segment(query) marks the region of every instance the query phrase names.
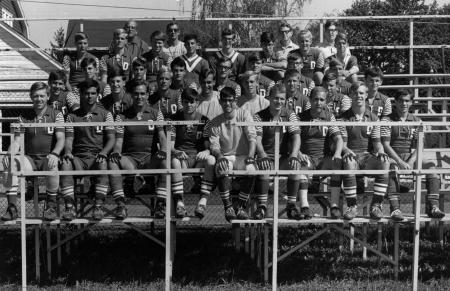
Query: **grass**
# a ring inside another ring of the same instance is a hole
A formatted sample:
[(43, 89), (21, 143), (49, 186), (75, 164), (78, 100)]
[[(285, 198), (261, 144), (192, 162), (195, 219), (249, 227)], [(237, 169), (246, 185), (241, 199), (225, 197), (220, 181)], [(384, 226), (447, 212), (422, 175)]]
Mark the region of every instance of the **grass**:
[[(90, 230), (84, 239), (79, 242), (77, 246), (71, 245), (72, 251), (70, 255), (63, 254), (63, 265), (57, 268), (54, 260), (54, 276), (50, 279), (43, 279), (40, 284), (33, 281), (34, 273), (34, 253), (31, 249), (27, 257), (31, 262), (28, 267), (30, 286), (29, 290), (162, 290), (164, 285), (164, 249), (131, 231), (125, 230), (111, 232), (104, 228)], [(399, 281), (394, 281), (392, 268), (389, 264), (370, 255), (367, 261), (361, 260), (361, 249), (357, 247), (353, 255), (349, 253), (347, 245), (341, 252), (338, 248), (335, 236), (327, 234), (307, 247), (297, 252), (278, 265), (278, 279), (280, 290), (410, 290), (412, 242), (411, 230), (402, 228), (401, 236), (404, 240), (401, 244)], [(230, 228), (218, 228), (196, 229), (180, 229), (177, 235), (177, 251), (174, 264), (173, 280), (174, 290), (270, 290), (271, 286), (261, 283), (261, 276), (253, 261), (246, 255), (234, 251)], [(428, 237), (424, 236), (421, 245), (420, 278), (420, 290), (450, 290), (450, 245), (446, 244), (443, 249)], [(20, 236), (17, 230), (2, 231), (0, 238), (0, 285), (0, 290), (17, 290), (20, 286)], [(296, 228), (280, 228), (279, 237), (279, 244), (283, 251), (314, 233), (318, 227)], [(383, 251), (393, 251), (389, 232), (384, 239)], [(376, 242), (376, 232), (372, 231), (368, 240)], [(157, 234), (163, 239), (163, 232), (157, 230)], [(29, 244), (32, 245), (33, 237), (29, 235)], [(42, 271), (47, 268), (43, 264)]]

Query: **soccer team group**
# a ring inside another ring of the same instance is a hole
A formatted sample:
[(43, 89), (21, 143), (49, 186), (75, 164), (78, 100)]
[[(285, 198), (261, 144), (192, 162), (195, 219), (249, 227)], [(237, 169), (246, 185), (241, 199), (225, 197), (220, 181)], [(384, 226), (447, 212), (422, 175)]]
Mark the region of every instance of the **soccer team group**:
[[(358, 81), (358, 62), (348, 48), (347, 34), (338, 31), (338, 22), (328, 21), (325, 25), (325, 41), (314, 46), (311, 31), (300, 30), (298, 45), (292, 42), (292, 28), (286, 22), (279, 25), (279, 39), (269, 32), (261, 33), (261, 52), (244, 55), (233, 48), (236, 36), (230, 28), (221, 32), (221, 50), (204, 57), (198, 55), (199, 42), (195, 34), (185, 34), (183, 41), (179, 40), (180, 28), (177, 23), (168, 23), (166, 33), (156, 31), (150, 35), (151, 48), (138, 36), (137, 23), (130, 20), (123, 28), (114, 31), (108, 54), (99, 59), (88, 52), (88, 34), (80, 32), (74, 36), (76, 51), (64, 57), (63, 70), (50, 72), (48, 83), (36, 82), (29, 88), (33, 110), (19, 117), (22, 123), (54, 123), (53, 127), (27, 127), (15, 130), (15, 137), (2, 161), (5, 168), (19, 168), (19, 159), (10, 157), (19, 150), (21, 129), (25, 137), (25, 161), (20, 167), (26, 170), (41, 170), (62, 171), (95, 169), (104, 170), (106, 174), (95, 176), (93, 219), (100, 220), (105, 216), (103, 205), (109, 191), (117, 205), (113, 212), (117, 219), (127, 218), (126, 196), (136, 192), (139, 186), (153, 181), (157, 199), (153, 213), (156, 218), (164, 218), (166, 210), (166, 174), (155, 177), (108, 174), (106, 170), (163, 169), (167, 167), (167, 147), (171, 152), (171, 169), (204, 168), (203, 176), (194, 176), (195, 185), (200, 195), (194, 214), (201, 219), (205, 216), (208, 199), (216, 186), (222, 201), (226, 220), (248, 219), (247, 203), (252, 192), (257, 198), (257, 207), (252, 219), (262, 219), (266, 217), (270, 179), (268, 175), (249, 175), (239, 178), (239, 188), (232, 183), (229, 170), (274, 170), (274, 159), (279, 158), (280, 170), (316, 169), (341, 170), (411, 169), (416, 162), (417, 129), (413, 126), (363, 125), (367, 122), (385, 121), (404, 122), (420, 120), (409, 111), (415, 95), (406, 90), (398, 91), (393, 109), (390, 99), (377, 91), (383, 80), (382, 72), (377, 66), (364, 72), (364, 81)], [(65, 203), (60, 219), (70, 221), (76, 217), (74, 202), (74, 177), (69, 175), (46, 175), (47, 198), (43, 214), (45, 220), (57, 220), (57, 195), (61, 196)], [(331, 175), (331, 218), (351, 220), (357, 216), (357, 175)], [(377, 220), (383, 217), (382, 204), (386, 196), (390, 203), (390, 217), (398, 222), (404, 219), (399, 203), (399, 182), (394, 170), (382, 175), (375, 175), (374, 190), (370, 207), (370, 218)], [(312, 215), (308, 201), (308, 192), (311, 176), (290, 174), (287, 179), (287, 195), (286, 212), (289, 219), (310, 219)], [(426, 214), (433, 218), (442, 218), (445, 214), (438, 206), (440, 183), (439, 175), (429, 174), (427, 178)], [(171, 192), (175, 207), (175, 217), (182, 218), (188, 215), (183, 201), (184, 191), (182, 173), (171, 174)], [(13, 220), (18, 217), (17, 204), (18, 178), (10, 175), (6, 183), (8, 206), (1, 220)], [(293, 122), (290, 126), (279, 127), (279, 157), (275, 156), (276, 126), (236, 126), (236, 122), (265, 122), (269, 121)], [(93, 122), (126, 122), (143, 121), (141, 126), (89, 126)], [(195, 124), (164, 126), (152, 122), (165, 120), (200, 121)], [(330, 121), (330, 126), (295, 126), (298, 121)], [(337, 126), (332, 123), (336, 121), (360, 122), (362, 126)], [(239, 189), (238, 202), (232, 203), (229, 192), (235, 188)], [(346, 206), (343, 210), (338, 206), (341, 190), (345, 193)], [(423, 160), (423, 168), (434, 168), (433, 163)], [(75, 122), (85, 122), (86, 126), (67, 126)]]

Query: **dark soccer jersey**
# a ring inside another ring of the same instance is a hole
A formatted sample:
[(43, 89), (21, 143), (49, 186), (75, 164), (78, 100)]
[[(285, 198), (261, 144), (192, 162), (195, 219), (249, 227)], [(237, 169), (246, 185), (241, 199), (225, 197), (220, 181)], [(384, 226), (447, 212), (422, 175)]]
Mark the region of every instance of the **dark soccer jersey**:
[(213, 54), (209, 59), (209, 65), (211, 70), (214, 74), (216, 76), (217, 74), (218, 60), (222, 58), (226, 59), (231, 61), (232, 65), (231, 70), (229, 77), (232, 80), (236, 82), (238, 80), (238, 76), (243, 73), (245, 72), (246, 68), (246, 60), (244, 55), (236, 51), (235, 51), (230, 55), (232, 56), (226, 56), (221, 52), (223, 51), (218, 51)]
[[(270, 156), (273, 156), (275, 152), (275, 126), (256, 126), (256, 134), (262, 138), (262, 143), (265, 153)], [(267, 108), (254, 115), (254, 122), (269, 122), (273, 121), (290, 122), (298, 122), (296, 114), (292, 111), (285, 108), (282, 108), (281, 112), (277, 120), (274, 120), (274, 118), (270, 112), (270, 108)], [(280, 132), (280, 155), (288, 155), (290, 152), (289, 142), (292, 135), (300, 133), (300, 128), (297, 126), (283, 126)]]
[(118, 114), (122, 113), (127, 110), (133, 106), (133, 102), (132, 98), (130, 94), (123, 91), (121, 100), (117, 101), (114, 100), (114, 95), (110, 94), (106, 96), (101, 99), (100, 100), (97, 105), (98, 106), (110, 112), (115, 116)]
[(148, 106), (142, 111), (142, 114), (138, 114), (131, 108), (116, 117), (116, 121), (120, 122), (121, 121), (127, 122), (128, 121), (147, 121), (148, 123), (141, 126), (118, 126), (116, 136), (118, 138), (123, 138), (122, 153), (154, 153), (157, 148), (156, 144), (158, 141), (158, 131), (163, 130), (162, 126), (156, 126), (150, 121), (164, 121), (162, 113)]
[(308, 98), (301, 91), (297, 91), (297, 92), (294, 96), (288, 97), (286, 99), (286, 108), (290, 110), (295, 112), (297, 115), (306, 110), (310, 109), (311, 105)]
[(186, 66), (186, 71), (185, 80), (189, 80), (189, 82), (195, 81), (198, 85), (199, 83), (199, 77), (204, 74), (210, 69), (209, 65), (207, 61), (201, 57), (197, 55), (193, 57), (189, 58), (185, 55), (176, 58), (179, 58), (185, 62)]
[(342, 113), (350, 109), (352, 103), (351, 99), (347, 96), (343, 94), (339, 93), (336, 93), (332, 95), (327, 95), (327, 97), (326, 101), (328, 109), (337, 117)]
[[(204, 124), (182, 125), (172, 126), (171, 129), (172, 136), (175, 141), (174, 149), (186, 152), (186, 154), (190, 155), (194, 155), (201, 151), (205, 150), (205, 141), (207, 141), (209, 137), (209, 132), (210, 126), (208, 118), (198, 113), (196, 120), (200, 120)], [(183, 112), (179, 112), (171, 116), (171, 120), (181, 121), (185, 120)]]
[[(406, 153), (410, 153), (412, 149), (416, 148), (417, 142), (417, 126), (392, 126), (382, 125), (381, 128), (381, 142), (385, 141), (389, 142), (393, 150), (398, 154)], [(392, 112), (389, 116), (383, 117), (382, 121), (393, 122), (400, 122), (402, 121), (396, 112)], [(420, 118), (408, 113), (405, 121), (417, 122), (422, 120)]]
[(146, 59), (146, 70), (147, 68), (146, 79), (151, 82), (152, 82), (157, 80), (157, 76), (159, 72), (162, 68), (163, 66), (168, 67), (171, 62), (171, 57), (167, 54), (161, 51), (159, 53), (153, 50), (150, 50), (142, 55), (142, 57)]
[(290, 52), (292, 53), (296, 52), (303, 56), (304, 61), (304, 65), (302, 69), (302, 75), (303, 75), (309, 78), (313, 78), (314, 73), (317, 71), (321, 71), (324, 69), (325, 61), (323, 53), (319, 48), (311, 47), (309, 51), (304, 55), (299, 48)]
[(125, 52), (122, 56), (118, 57), (113, 53), (106, 55), (103, 56), (100, 61), (100, 74), (103, 75), (101, 74), (109, 75), (111, 72), (116, 71), (123, 71), (125, 78), (126, 76), (126, 81), (128, 81), (130, 77), (131, 73), (131, 65), (133, 60), (131, 55), (126, 53), (126, 50)]
[(169, 119), (171, 115), (172, 115), (183, 109), (181, 102), (181, 95), (180, 91), (169, 89), (164, 92), (157, 92), (151, 95), (149, 99), (149, 103), (151, 107), (157, 110), (162, 112), (164, 119)]
[(99, 67), (99, 62), (98, 58), (91, 54), (86, 52), (82, 58), (77, 60), (77, 56), (76, 52), (68, 55), (64, 56), (63, 63), (63, 68), (67, 71), (69, 72), (69, 82), (71, 86), (75, 86), (84, 81), (85, 79), (85, 74), (82, 68), (81, 67), (81, 63), (83, 59), (87, 58), (91, 58), (95, 59), (97, 67), (98, 69)]
[[(83, 127), (66, 127), (66, 137), (74, 136), (73, 145), (73, 154), (82, 154), (86, 153), (97, 154), (103, 149), (107, 134), (115, 133), (115, 130), (113, 126), (87, 126)], [(67, 123), (80, 122), (84, 122), (88, 123), (95, 122), (114, 122), (111, 112), (97, 106), (92, 112), (88, 113), (84, 112), (81, 108), (68, 115), (66, 121)]]
[[(341, 135), (339, 128), (336, 126), (300, 126), (301, 134), (301, 152), (310, 156), (314, 158), (319, 158), (329, 154), (330, 144), (331, 139), (338, 135)], [(300, 113), (299, 118), (300, 121), (308, 122), (321, 121), (328, 121), (332, 122), (336, 121), (334, 115), (330, 112), (326, 110), (323, 110), (318, 117), (314, 118), (311, 113), (311, 109), (310, 109)]]
[(67, 115), (68, 111), (67, 96), (69, 93), (68, 91), (63, 91), (58, 95), (51, 95), (48, 100), (47, 104), (53, 109), (61, 111), (64, 114), (62, 115)]
[[(371, 152), (373, 149), (373, 143), (380, 140), (380, 126), (371, 126), (351, 126), (339, 127), (343, 138), (344, 142), (347, 142), (347, 147), (351, 150), (356, 154), (360, 154), (366, 152)], [(345, 112), (341, 114), (340, 120), (345, 121), (360, 121), (362, 123), (366, 122), (379, 121), (378, 117), (367, 108), (361, 120), (358, 120), (352, 110), (350, 109)]]
[(263, 75), (260, 74), (259, 79), (259, 95), (265, 98), (268, 98), (270, 93), (270, 89), (275, 85), (275, 82), (272, 80)]
[[(19, 122), (28, 123), (55, 123), (55, 127), (34, 127), (36, 128), (30, 127), (25, 128), (25, 154), (30, 155), (47, 155), (52, 151), (56, 143), (55, 132), (64, 132), (64, 127), (57, 127), (64, 123), (64, 118), (61, 112), (48, 106), (45, 112), (39, 120), (34, 111), (30, 112), (30, 113), (19, 117)], [(16, 137), (20, 135), (20, 129), (16, 127), (15, 132)]]
[(390, 99), (385, 95), (378, 92), (377, 92), (375, 96), (372, 100), (372, 104), (370, 104), (368, 97), (366, 100), (366, 108), (367, 108), (381, 119), (382, 117), (390, 115), (392, 112), (392, 107)]

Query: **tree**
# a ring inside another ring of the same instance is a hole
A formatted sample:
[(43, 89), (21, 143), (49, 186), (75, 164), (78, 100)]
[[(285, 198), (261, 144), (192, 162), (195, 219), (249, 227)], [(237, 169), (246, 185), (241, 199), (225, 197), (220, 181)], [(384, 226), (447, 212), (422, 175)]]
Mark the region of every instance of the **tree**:
[(50, 42), (50, 44), (52, 48), (51, 52), (51, 56), (56, 60), (62, 63), (64, 55), (63, 54), (62, 48), (66, 47), (65, 31), (63, 27), (61, 25), (54, 34), (53, 39), (56, 42)]
[(230, 25), (236, 32), (238, 36), (238, 45), (245, 47), (260, 47), (259, 37), (262, 32), (268, 30), (277, 32), (279, 21), (230, 21), (225, 24), (220, 22), (213, 24), (209, 21), (204, 21), (205, 18), (212, 17), (271, 17), (275, 16), (286, 17), (299, 14), (305, 2), (311, 0), (208, 0), (193, 0), (191, 30), (199, 35), (200, 41), (204, 47), (218, 47), (220, 39), (220, 31)]

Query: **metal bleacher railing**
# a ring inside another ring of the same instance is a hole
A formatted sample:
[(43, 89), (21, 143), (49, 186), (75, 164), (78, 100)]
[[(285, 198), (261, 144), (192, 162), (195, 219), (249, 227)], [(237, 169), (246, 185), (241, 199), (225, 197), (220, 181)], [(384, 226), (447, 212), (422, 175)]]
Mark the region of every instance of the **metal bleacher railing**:
[[(423, 152), (424, 133), (429, 132), (431, 126), (445, 129), (432, 129), (430, 132), (448, 134), (450, 130), (446, 123), (448, 116), (448, 101), (450, 96), (440, 97), (432, 97), (432, 89), (441, 88), (449, 88), (450, 84), (419, 84), (419, 78), (450, 77), (450, 74), (414, 74), (414, 50), (419, 49), (442, 48), (450, 48), (449, 44), (439, 45), (414, 45), (414, 21), (426, 18), (449, 19), (450, 15), (403, 15), (399, 16), (368, 16), (315, 18), (311, 17), (293, 17), (283, 18), (277, 17), (245, 18), (206, 18), (205, 21), (277, 21), (282, 19), (287, 21), (304, 20), (320, 20), (320, 42), (323, 42), (323, 24), (328, 19), (348, 20), (391, 19), (402, 19), (409, 22), (409, 45), (349, 47), (353, 49), (409, 49), (409, 74), (399, 74), (385, 75), (385, 78), (410, 78), (409, 85), (384, 85), (380, 89), (415, 88), (415, 102), (427, 102), (427, 113), (418, 113), (425, 120), (429, 119), (436, 120), (436, 116), (440, 122), (431, 121), (414, 124), (426, 130), (419, 131), (419, 140), (418, 161), (421, 161)], [(416, 177), (416, 188), (414, 218), (414, 248), (412, 281), (414, 289), (417, 289), (420, 223), (427, 220), (420, 216), (421, 176), (428, 173), (435, 172), (442, 174), (450, 174), (450, 170), (446, 169), (434, 170), (422, 170), (420, 162), (417, 168), (410, 171), (399, 171), (399, 173), (413, 173)], [(170, 290), (172, 273), (173, 253), (171, 246), (173, 242), (174, 224), (170, 214), (171, 209), (170, 188), (170, 173), (176, 171), (169, 168), (164, 170), (116, 171), (121, 174), (154, 173), (160, 173), (168, 175), (167, 184), (168, 193), (167, 204), (168, 214), (165, 220), (166, 271), (165, 276), (166, 290)], [(273, 230), (272, 279), (272, 284), (274, 291), (277, 287), (277, 264), (279, 260), (277, 251), (278, 247), (278, 227), (281, 222), (278, 218), (279, 178), (288, 172), (277, 170), (279, 165), (276, 158), (276, 170), (263, 172), (274, 176), (273, 220), (268, 219), (262, 222), (267, 226), (272, 225)], [(41, 219), (20, 219), (22, 252), (22, 285), (25, 289), (27, 284), (26, 229), (27, 224), (35, 224), (39, 225), (43, 223)], [(21, 214), (26, 213), (25, 207), (26, 177), (57, 174), (53, 172), (40, 172), (36, 173), (19, 171), (11, 174), (21, 176)], [(102, 173), (98, 171), (72, 171), (58, 174), (69, 175), (93, 175)], [(22, 51), (45, 50), (41, 48), (26, 47), (28, 48), (10, 48), (0, 49), (0, 51)], [(8, 20), (26, 21), (45, 20), (69, 20), (56, 17), (51, 19), (35, 18), (17, 18)], [(9, 104), (3, 107), (7, 110), (16, 108), (21, 111), (23, 107), (30, 107), (25, 104)], [(346, 173), (350, 171), (315, 171), (314, 174), (328, 175), (332, 173)], [(442, 111), (438, 113), (432, 110), (433, 102), (439, 102), (442, 106)], [(180, 170), (186, 174), (199, 173), (198, 169)], [(156, 20), (165, 20), (170, 21), (174, 19), (137, 18), (135, 19), (149, 21)], [(50, 126), (43, 124), (16, 124), (20, 127), (31, 126)], [(429, 89), (427, 96), (419, 96), (419, 89)], [(256, 174), (241, 171), (233, 171), (232, 175), (239, 175)], [(357, 173), (376, 174), (382, 173), (378, 170), (371, 170)], [(259, 48), (240, 48), (241, 51), (255, 51)], [(288, 124), (280, 123), (263, 124), (265, 125), (280, 126)], [(117, 20), (119, 19), (96, 18), (91, 20)], [(183, 123), (165, 122), (161, 124), (181, 124)], [(23, 150), (18, 158), (23, 160), (24, 156)], [(22, 134), (21, 139), (23, 149), (24, 138)], [(279, 152), (279, 146), (276, 142), (276, 151)], [(170, 159), (170, 151), (167, 151), (168, 155), (167, 159)], [(39, 270), (38, 263), (36, 269), (37, 274)], [(306, 127), (309, 123), (301, 123)], [(263, 251), (269, 250), (267, 245)], [(73, 126), (85, 126), (85, 124), (77, 125)], [(39, 260), (39, 253), (35, 258)], [(83, 30), (82, 24), (79, 30)], [(247, 222), (235, 222), (238, 224)], [(212, 51), (217, 49), (206, 49)], [(269, 260), (266, 255), (265, 260)]]

